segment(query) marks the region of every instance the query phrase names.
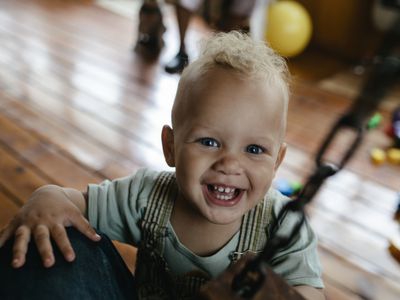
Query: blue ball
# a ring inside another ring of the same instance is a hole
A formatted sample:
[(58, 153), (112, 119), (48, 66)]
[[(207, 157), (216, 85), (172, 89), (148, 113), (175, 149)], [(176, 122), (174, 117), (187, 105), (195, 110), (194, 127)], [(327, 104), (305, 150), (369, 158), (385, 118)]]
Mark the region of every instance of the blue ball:
[(293, 195), (294, 191), (289, 181), (288, 181), (284, 179), (278, 179), (274, 181), (274, 187), (280, 192), (284, 195), (289, 197)]

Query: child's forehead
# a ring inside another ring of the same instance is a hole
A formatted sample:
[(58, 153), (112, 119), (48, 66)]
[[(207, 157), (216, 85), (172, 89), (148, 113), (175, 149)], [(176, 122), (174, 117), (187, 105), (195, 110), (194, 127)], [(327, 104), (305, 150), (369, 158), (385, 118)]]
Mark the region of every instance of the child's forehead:
[(185, 121), (184, 123), (196, 121), (209, 122), (214, 123), (214, 120), (223, 119), (236, 123), (240, 120), (258, 118), (271, 118), (275, 115), (282, 116), (283, 106), (279, 104), (280, 101), (274, 92), (269, 93), (262, 91), (260, 93), (252, 91), (248, 92), (235, 86), (233, 87), (226, 86), (220, 89), (205, 89), (192, 94), (187, 95), (186, 99), (183, 99), (181, 107), (177, 109), (177, 115), (180, 119)]
[(228, 98), (234, 102), (234, 100), (247, 103), (249, 105), (269, 102), (271, 104), (281, 102), (283, 97), (279, 90), (276, 86), (267, 83), (264, 78), (247, 75), (233, 71), (217, 70), (210, 71), (202, 75), (198, 80), (192, 81), (187, 90), (182, 101), (186, 103), (190, 106), (202, 105), (215, 105), (219, 102), (223, 102)]
[(194, 74), (186, 79), (182, 84), (182, 89), (186, 91), (180, 95), (184, 97), (183, 101), (187, 103), (193, 102), (197, 103), (199, 100), (196, 96), (210, 96), (227, 93), (228, 94), (233, 90), (244, 90), (254, 89), (259, 91), (264, 89), (268, 85), (262, 79), (261, 77), (257, 77), (253, 75), (247, 74), (228, 67), (213, 67), (198, 74)]
[(220, 112), (228, 107), (236, 106), (244, 112), (248, 111), (253, 104), (266, 114), (284, 108), (283, 94), (276, 85), (270, 84), (263, 78), (241, 73), (234, 69), (221, 67), (214, 67), (203, 73), (187, 76), (181, 84), (176, 97), (172, 115), (174, 124), (174, 119), (185, 120), (195, 117), (199, 113), (207, 111), (211, 109)]

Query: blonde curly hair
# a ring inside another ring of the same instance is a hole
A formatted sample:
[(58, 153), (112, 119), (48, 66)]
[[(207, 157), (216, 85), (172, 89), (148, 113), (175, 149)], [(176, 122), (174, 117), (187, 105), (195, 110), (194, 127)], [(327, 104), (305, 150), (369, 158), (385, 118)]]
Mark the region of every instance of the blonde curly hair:
[[(228, 33), (221, 32), (219, 33), (214, 33), (211, 37), (202, 41), (200, 54), (198, 58), (186, 67), (183, 72), (179, 83), (176, 98), (186, 98), (190, 93), (190, 86), (202, 78), (209, 70), (218, 66), (230, 69), (239, 75), (249, 79), (259, 79), (264, 80), (267, 85), (278, 88), (281, 93), (285, 109), (284, 115), (285, 119), (289, 97), (289, 73), (285, 59), (277, 54), (263, 41), (253, 39), (247, 34), (236, 31), (232, 31)], [(174, 106), (172, 113), (172, 119), (174, 119), (174, 113), (177, 102), (176, 100)]]

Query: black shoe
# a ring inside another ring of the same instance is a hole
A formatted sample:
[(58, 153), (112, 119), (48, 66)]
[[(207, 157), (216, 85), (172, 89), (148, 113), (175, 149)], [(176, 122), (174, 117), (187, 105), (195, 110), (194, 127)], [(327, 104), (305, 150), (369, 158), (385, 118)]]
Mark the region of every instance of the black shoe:
[(163, 42), (162, 36), (166, 29), (163, 23), (162, 18), (161, 9), (157, 6), (150, 6), (146, 4), (143, 4), (139, 12), (139, 16), (138, 37), (137, 42), (135, 47), (135, 51), (139, 52), (144, 52), (159, 53), (164, 45), (164, 40)]
[(187, 66), (189, 61), (188, 56), (185, 52), (181, 51), (173, 58), (173, 60), (168, 63), (165, 67), (165, 71), (171, 74), (180, 73), (181, 73), (186, 66)]

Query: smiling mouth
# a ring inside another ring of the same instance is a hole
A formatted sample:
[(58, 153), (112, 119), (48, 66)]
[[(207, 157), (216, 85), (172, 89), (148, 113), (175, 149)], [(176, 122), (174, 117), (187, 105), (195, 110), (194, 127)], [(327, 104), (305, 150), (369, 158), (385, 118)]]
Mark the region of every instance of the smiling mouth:
[(217, 199), (223, 201), (231, 201), (238, 197), (242, 190), (237, 188), (219, 185), (209, 184), (207, 186), (209, 192)]

